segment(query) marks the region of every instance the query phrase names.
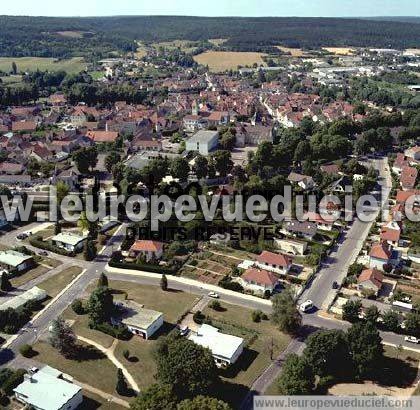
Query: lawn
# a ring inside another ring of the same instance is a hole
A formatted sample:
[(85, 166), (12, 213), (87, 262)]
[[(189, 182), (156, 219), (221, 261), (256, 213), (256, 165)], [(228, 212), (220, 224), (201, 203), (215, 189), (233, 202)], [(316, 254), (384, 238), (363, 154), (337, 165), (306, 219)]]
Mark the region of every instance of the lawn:
[(38, 287), (45, 290), (50, 297), (53, 298), (59, 294), (61, 290), (62, 290), (77, 276), (82, 272), (82, 268), (74, 266), (67, 268), (55, 275), (38, 284)]
[(32, 347), (37, 353), (34, 359), (40, 362), (45, 363), (70, 375), (78, 381), (88, 384), (110, 394), (117, 395), (115, 389), (117, 378), (117, 369), (103, 354), (90, 346), (80, 344), (81, 350), (78, 354), (78, 358), (74, 360), (66, 359), (46, 342), (39, 342)]
[(252, 310), (232, 305), (226, 303), (222, 303), (223, 310), (218, 312), (208, 307), (202, 312), (211, 318), (213, 326), (218, 328), (225, 333), (232, 334), (244, 338), (247, 342), (247, 346), (237, 363), (221, 373), (223, 380), (226, 383), (222, 387), (224, 391), (223, 398), (231, 403), (239, 403), (248, 389), (256, 379), (272, 361), (270, 357), (270, 352), (272, 349), (274, 358), (278, 356), (286, 347), (290, 341), (290, 337), (280, 331), (268, 320), (264, 320), (259, 323), (252, 322), (251, 315)]
[(357, 51), (353, 48), (349, 47), (324, 47), (323, 50), (325, 50), (332, 54), (339, 55), (355, 55), (353, 54)]
[(278, 49), (286, 53), (291, 53), (289, 54), (293, 57), (301, 57), (305, 55), (305, 53), (302, 49), (298, 48), (292, 48), (281, 46), (277, 46)]
[(76, 57), (64, 60), (59, 60), (52, 58), (30, 57), (0, 57), (0, 71), (9, 72), (11, 71), (12, 62), (16, 63), (18, 71), (35, 71), (38, 69), (42, 71), (48, 70), (51, 71), (56, 71), (63, 70), (69, 73), (77, 73), (87, 68), (86, 67), (83, 57)]
[(48, 272), (48, 268), (44, 266), (40, 265), (38, 265), (38, 266), (30, 270), (19, 276), (12, 278), (10, 281), (14, 288), (15, 287), (19, 287), (32, 280)]
[(127, 409), (118, 404), (111, 402), (109, 402), (105, 399), (89, 391), (83, 390), (83, 402), (78, 408), (78, 410), (120, 410)]
[(204, 65), (208, 65), (211, 72), (221, 72), (232, 69), (236, 69), (240, 66), (251, 66), (255, 63), (259, 65), (265, 65), (263, 58), (266, 54), (255, 52), (234, 52), (212, 51), (207, 51), (207, 52), (194, 56), (194, 60), (198, 63)]

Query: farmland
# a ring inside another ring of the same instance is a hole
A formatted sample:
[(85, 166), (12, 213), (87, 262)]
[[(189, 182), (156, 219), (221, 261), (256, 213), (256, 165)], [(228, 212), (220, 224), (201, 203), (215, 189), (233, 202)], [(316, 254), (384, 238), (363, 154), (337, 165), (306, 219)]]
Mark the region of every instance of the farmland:
[(52, 58), (30, 57), (20, 57), (18, 58), (0, 57), (0, 71), (9, 72), (11, 71), (12, 62), (15, 62), (17, 66), (18, 72), (35, 71), (38, 69), (42, 71), (48, 70), (51, 71), (56, 71), (63, 70), (69, 73), (77, 73), (87, 68), (86, 67), (83, 57), (75, 57), (70, 59), (60, 60)]
[(236, 69), (240, 66), (251, 66), (255, 63), (259, 65), (265, 65), (263, 59), (264, 54), (256, 52), (233, 52), (211, 51), (210, 51), (194, 56), (194, 60), (198, 63), (204, 65), (208, 65), (211, 72), (221, 72), (232, 69)]
[(339, 55), (350, 55), (354, 54), (355, 50), (354, 48), (346, 47), (324, 47), (323, 49), (327, 51), (332, 54)]

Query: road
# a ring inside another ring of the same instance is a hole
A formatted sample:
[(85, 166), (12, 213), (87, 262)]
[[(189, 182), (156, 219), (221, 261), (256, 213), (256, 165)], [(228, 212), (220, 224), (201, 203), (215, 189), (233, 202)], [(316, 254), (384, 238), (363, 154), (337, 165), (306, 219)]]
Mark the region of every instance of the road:
[[(336, 295), (338, 291), (333, 289), (333, 282), (342, 283), (347, 274), (348, 268), (356, 259), (368, 235), (374, 220), (380, 211), (378, 207), (374, 212), (375, 217), (372, 222), (364, 222), (356, 218), (352, 224), (349, 230), (343, 232), (336, 247), (324, 261), (322, 267), (313, 280), (299, 298), (300, 303), (308, 299), (312, 300), (316, 307), (326, 311)], [(386, 158), (373, 160), (373, 165), (379, 172), (380, 178), (379, 183), (382, 189), (381, 208), (387, 203), (392, 184)]]

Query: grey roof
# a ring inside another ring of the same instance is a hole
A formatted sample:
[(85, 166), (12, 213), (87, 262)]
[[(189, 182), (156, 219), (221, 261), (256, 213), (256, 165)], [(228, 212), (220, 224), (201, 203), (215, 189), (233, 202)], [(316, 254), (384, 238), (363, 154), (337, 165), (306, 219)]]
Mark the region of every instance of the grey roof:
[(13, 390), (16, 394), (24, 396), (26, 402), (36, 408), (46, 410), (58, 410), (63, 408), (69, 401), (71, 399), (81, 391), (81, 387), (60, 378), (62, 374), (61, 372), (48, 366), (46, 366), (28, 378)]
[(87, 236), (80, 236), (70, 232), (63, 232), (56, 235), (51, 238), (52, 241), (59, 242), (70, 245), (75, 246), (86, 239), (87, 239)]
[(0, 305), (0, 312), (9, 308), (16, 309), (22, 306), (29, 301), (35, 300), (40, 301), (47, 297), (46, 291), (39, 288), (35, 286), (29, 290), (23, 293), (8, 300)]
[(140, 329), (146, 330), (158, 320), (163, 314), (160, 312), (144, 308), (140, 305), (135, 302), (131, 301), (121, 301), (117, 304), (121, 309), (119, 319), (126, 325), (132, 326), (136, 327)]
[(32, 259), (32, 256), (27, 255), (13, 250), (8, 250), (4, 251), (0, 251), (0, 264), (8, 265), (9, 266), (14, 267), (14, 268), (27, 261)]
[(301, 233), (311, 235), (315, 235), (316, 231), (317, 231), (317, 227), (315, 223), (306, 221), (307, 222), (301, 222), (297, 220), (292, 220), (294, 221), (289, 221), (285, 223), (285, 229), (290, 232), (295, 233)]
[(214, 131), (200, 130), (189, 139), (188, 142), (199, 143), (206, 143), (212, 140), (213, 138), (218, 136), (218, 132)]

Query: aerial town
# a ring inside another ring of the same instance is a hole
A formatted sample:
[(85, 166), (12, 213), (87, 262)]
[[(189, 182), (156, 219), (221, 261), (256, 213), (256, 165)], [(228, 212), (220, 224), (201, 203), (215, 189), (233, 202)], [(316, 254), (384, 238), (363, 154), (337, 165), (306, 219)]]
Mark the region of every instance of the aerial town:
[[(420, 50), (415, 48), (341, 47), (272, 47), (265, 52), (228, 51), (216, 36), (207, 40), (138, 41), (135, 49), (109, 56), (82, 58), (69, 68), (64, 57), (43, 67), (18, 55), (0, 57), (0, 360), (0, 406), (9, 409), (179, 409), (253, 409), (253, 399), (261, 395), (340, 395), (413, 397), (420, 394), (420, 223)], [(205, 216), (213, 200), (230, 204), (257, 196), (270, 200), (285, 192), (289, 186), (292, 203), (303, 206), (303, 219), (294, 209), (283, 222), (271, 216), (252, 219), (244, 206), (239, 220), (222, 219), (222, 204), (215, 203), (213, 221)], [(188, 222), (149, 209), (141, 221), (129, 217), (160, 194), (175, 202), (180, 195), (204, 198)], [(124, 197), (115, 214), (93, 220), (89, 217), (88, 196), (106, 207), (119, 196)], [(354, 209), (365, 195), (376, 200), (363, 209), (369, 220), (361, 220)], [(56, 191), (55, 219), (51, 219), (51, 187)], [(62, 30), (60, 35), (71, 39), (89, 34)], [(350, 211), (343, 200), (351, 190)], [(313, 209), (308, 208), (311, 196), (319, 201)], [(26, 215), (17, 204), (30, 207)], [(79, 200), (82, 209), (71, 208)]]

